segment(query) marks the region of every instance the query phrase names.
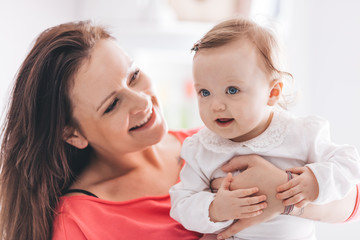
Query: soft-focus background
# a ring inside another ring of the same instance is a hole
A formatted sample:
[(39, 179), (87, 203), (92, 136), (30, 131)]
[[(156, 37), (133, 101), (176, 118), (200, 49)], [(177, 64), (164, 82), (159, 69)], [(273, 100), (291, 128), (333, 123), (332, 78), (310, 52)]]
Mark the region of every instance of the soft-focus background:
[[(214, 0), (32, 0), (0, 0), (0, 94), (1, 124), (4, 118), (4, 113), (15, 74), (37, 35), (46, 28), (68, 21), (91, 19), (100, 24), (106, 25), (117, 38), (122, 47), (129, 53), (156, 83), (158, 94), (162, 102), (165, 115), (171, 128), (189, 128), (202, 125), (197, 113), (196, 101), (192, 87), (191, 65), (192, 55), (189, 50), (197, 40), (218, 21), (236, 15), (246, 15), (260, 23), (275, 29), (283, 45), (287, 69), (295, 78), (295, 88), (299, 93), (298, 104), (291, 110), (298, 114), (316, 114), (328, 119), (331, 125), (333, 140), (339, 144), (348, 143), (360, 148), (359, 134), (360, 130), (360, 1), (353, 0)], [(345, 224), (318, 224), (317, 233), (319, 240), (351, 240), (360, 239), (360, 222)]]

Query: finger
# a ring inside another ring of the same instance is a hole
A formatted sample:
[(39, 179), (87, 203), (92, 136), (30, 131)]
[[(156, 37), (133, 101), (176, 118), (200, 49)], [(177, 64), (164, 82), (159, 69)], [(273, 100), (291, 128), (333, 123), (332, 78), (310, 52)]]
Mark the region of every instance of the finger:
[(280, 200), (288, 199), (288, 198), (292, 197), (301, 192), (301, 189), (296, 186), (291, 188), (290, 189), (283, 192), (279, 193), (276, 194), (276, 198)]
[(304, 199), (304, 200), (301, 201), (295, 204), (295, 207), (300, 208), (302, 208), (306, 206), (309, 202), (310, 201), (308, 201)]
[(248, 197), (242, 198), (239, 199), (239, 205), (242, 206), (248, 206), (261, 203), (265, 201), (266, 200), (266, 196), (265, 195), (261, 195), (261, 196)]
[(283, 201), (283, 205), (286, 206), (295, 205), (305, 199), (303, 197), (301, 194), (298, 194), (290, 198)]
[(249, 196), (258, 192), (259, 190), (259, 188), (255, 187), (252, 188), (244, 189), (233, 190), (232, 193), (233, 193), (235, 197), (241, 198), (244, 197)]
[(238, 232), (248, 227), (249, 226), (251, 226), (251, 222), (247, 221), (238, 220), (238, 221), (234, 223), (228, 228), (221, 232), (217, 235), (217, 239), (220, 240), (220, 239), (222, 240), (230, 237), (234, 235)]
[(230, 173), (229, 172), (223, 180), (221, 184), (220, 189), (229, 190), (232, 179), (232, 174)]
[[(262, 202), (262, 203), (257, 204), (244, 207), (244, 206), (239, 207), (239, 210), (236, 212), (240, 213), (235, 217), (237, 219), (242, 218), (242, 214), (248, 214), (257, 213), (259, 211), (261, 211), (267, 207), (267, 203), (266, 202)], [(255, 214), (257, 215), (259, 214)]]
[(223, 166), (222, 167), (221, 169), (226, 172), (230, 172), (238, 170), (244, 170), (248, 168), (249, 164), (249, 158), (246, 156), (237, 156), (232, 159), (227, 163)]
[(302, 174), (305, 170), (304, 167), (297, 167), (288, 169), (286, 169), (292, 173), (298, 174)]
[(263, 213), (263, 211), (262, 210), (259, 210), (255, 211), (249, 212), (238, 214), (239, 215), (235, 217), (238, 219), (251, 218), (259, 215)]
[(276, 188), (277, 192), (283, 192), (288, 190), (298, 185), (300, 181), (299, 178), (294, 178), (292, 179), (286, 183), (281, 185)]

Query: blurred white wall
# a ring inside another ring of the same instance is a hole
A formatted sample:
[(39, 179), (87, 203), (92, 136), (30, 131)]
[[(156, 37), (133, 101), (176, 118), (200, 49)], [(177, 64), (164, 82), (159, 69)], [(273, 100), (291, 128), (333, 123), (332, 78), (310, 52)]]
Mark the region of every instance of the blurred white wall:
[(360, 2), (355, 0), (348, 0), (340, 1), (332, 0), (328, 1), (324, 0), (312, 1), (293, 1), (293, 7), (292, 30), (287, 41), (287, 47), (291, 68), (295, 76), (295, 80), (301, 83), (301, 102), (303, 112), (321, 115), (330, 120), (334, 140), (339, 143), (349, 143), (355, 145), (360, 149), (360, 143), (358, 135), (360, 131), (360, 61)]
[[(293, 10), (291, 30), (287, 40), (287, 47), (290, 71), (294, 73), (295, 79), (301, 87), (301, 95), (299, 113), (305, 113), (316, 114), (324, 117), (329, 120), (334, 141), (340, 144), (347, 143), (354, 145), (360, 150), (360, 142), (359, 138), (360, 128), (360, 23), (360, 1), (352, 0), (337, 1), (333, 0), (319, 0), (315, 1), (307, 0), (305, 1), (293, 1)], [(317, 229), (319, 239), (329, 240), (342, 239), (351, 240), (360, 239), (360, 222), (338, 225), (318, 224)]]
[[(179, 22), (165, 0), (51, 0), (12, 0), (14, 1), (0, 1), (0, 106), (1, 114), (7, 102), (9, 91), (15, 74), (36, 36), (47, 27), (74, 20), (90, 19), (109, 26), (120, 43), (156, 83), (159, 95), (163, 103), (164, 112), (171, 128), (192, 127), (200, 125), (194, 96), (191, 90), (191, 63), (192, 55), (189, 50), (194, 42), (200, 38), (214, 23), (210, 22)], [(286, 51), (289, 70), (294, 76), (302, 97), (294, 111), (300, 114), (316, 114), (327, 118), (331, 125), (333, 140), (338, 143), (349, 143), (360, 149), (359, 135), (360, 131), (360, 93), (360, 1), (354, 0), (304, 0), (300, 1), (292, 0), (271, 1), (267, 0), (253, 0), (257, 10), (252, 9), (252, 14), (259, 16), (268, 14), (269, 8), (264, 7), (270, 2), (281, 3), (271, 10), (276, 16), (275, 20)], [(360, 222), (348, 224), (318, 224), (318, 240), (333, 240), (342, 239), (351, 240), (360, 239)]]
[(1, 0), (0, 3), (0, 109), (2, 116), (4, 113), (4, 108), (7, 103), (11, 84), (17, 71), (29, 50), (33, 41), (40, 32), (49, 27), (67, 21), (77, 19), (77, 11), (75, 3), (77, 1), (67, 0), (59, 0), (55, 1), (39, 0), (32, 1), (22, 0), (9, 1)]

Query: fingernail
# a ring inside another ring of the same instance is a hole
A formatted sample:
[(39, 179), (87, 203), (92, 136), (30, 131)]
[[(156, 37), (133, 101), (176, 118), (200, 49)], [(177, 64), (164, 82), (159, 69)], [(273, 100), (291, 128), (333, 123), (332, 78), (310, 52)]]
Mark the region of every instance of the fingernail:
[(218, 240), (224, 240), (223, 236), (219, 235), (217, 237)]

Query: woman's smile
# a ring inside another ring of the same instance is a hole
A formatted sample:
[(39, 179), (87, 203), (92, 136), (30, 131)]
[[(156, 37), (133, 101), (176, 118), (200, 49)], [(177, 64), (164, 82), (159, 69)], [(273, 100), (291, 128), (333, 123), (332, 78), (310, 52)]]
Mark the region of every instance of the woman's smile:
[(152, 108), (147, 117), (141, 122), (135, 126), (129, 129), (129, 131), (133, 131), (138, 130), (145, 129), (149, 127), (155, 122), (156, 116), (154, 109)]

